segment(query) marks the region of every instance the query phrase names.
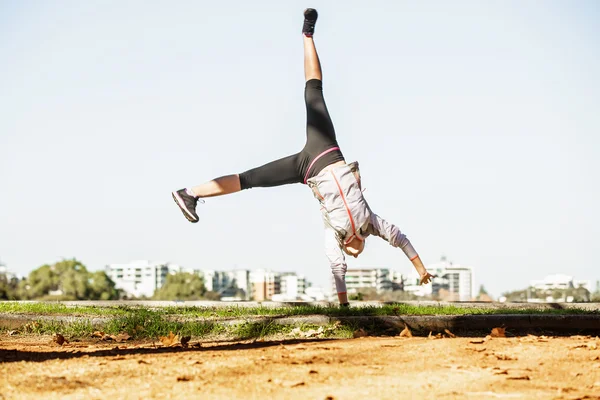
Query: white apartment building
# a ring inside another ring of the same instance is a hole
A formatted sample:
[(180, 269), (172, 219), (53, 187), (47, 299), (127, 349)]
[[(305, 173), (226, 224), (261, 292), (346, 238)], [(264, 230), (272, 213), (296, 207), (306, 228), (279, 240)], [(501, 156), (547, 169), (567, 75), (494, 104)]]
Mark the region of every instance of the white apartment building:
[(181, 271), (181, 267), (175, 264), (160, 262), (151, 262), (147, 260), (138, 260), (125, 264), (110, 264), (105, 267), (105, 272), (115, 284), (116, 288), (123, 290), (129, 296), (140, 297), (144, 296), (149, 297), (153, 296), (154, 292), (164, 284), (169, 273), (175, 273)]
[(211, 270), (202, 270), (197, 272), (203, 279), (204, 285), (207, 291), (219, 292), (224, 289), (228, 287), (230, 282), (230, 277), (225, 273), (221, 271)]
[(238, 270), (228, 271), (231, 278), (231, 287), (243, 291), (244, 293), (243, 297), (239, 300), (250, 300), (252, 293), (252, 286), (250, 280), (250, 270), (242, 269), (236, 269)]
[(279, 292), (274, 294), (271, 299), (274, 301), (294, 301), (303, 299), (307, 284), (306, 279), (303, 275), (298, 275), (294, 272), (280, 273), (280, 287)]
[(432, 281), (432, 283), (427, 285), (419, 285), (419, 276), (414, 270), (410, 278), (404, 283), (404, 290), (412, 293), (418, 296), (436, 296), (445, 295), (444, 300), (451, 301), (469, 301), (473, 299), (474, 287), (474, 283), (472, 269), (471, 267), (463, 266), (449, 262), (443, 257), (441, 262), (425, 266), (429, 273), (436, 276)]
[[(392, 282), (390, 279), (390, 270), (381, 268), (352, 268), (347, 270), (345, 279), (348, 293), (357, 293), (359, 288), (375, 288), (377, 292), (388, 290), (392, 290)], [(332, 293), (336, 293), (335, 287), (335, 283), (332, 275), (331, 280), (333, 289)]]
[(203, 278), (204, 284), (206, 289), (223, 295), (222, 300), (228, 301), (229, 300), (249, 300), (252, 293), (252, 287), (250, 281), (250, 270), (242, 269), (236, 269), (238, 270), (227, 271), (205, 270), (199, 270), (195, 272)]

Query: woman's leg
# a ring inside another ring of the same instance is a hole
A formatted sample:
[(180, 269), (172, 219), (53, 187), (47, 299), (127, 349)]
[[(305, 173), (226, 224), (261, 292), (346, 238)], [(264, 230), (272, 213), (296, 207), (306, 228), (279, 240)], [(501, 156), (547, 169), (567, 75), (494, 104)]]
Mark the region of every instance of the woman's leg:
[(259, 167), (251, 169), (240, 174), (235, 174), (223, 176), (190, 188), (190, 190), (195, 197), (202, 198), (219, 196), (234, 193), (245, 189), (249, 189), (255, 187), (272, 187), (301, 182), (301, 178), (298, 168), (298, 154), (294, 154), (271, 162)]
[(305, 13), (305, 21), (303, 30), (304, 52), (304, 67), (306, 84), (305, 91), (305, 99), (307, 114), (307, 142), (301, 153), (301, 163), (304, 180), (316, 175), (325, 167), (339, 161), (344, 161), (343, 155), (339, 149), (333, 124), (324, 100), (322, 82), (322, 71), (320, 61), (313, 38), (314, 28), (317, 18), (317, 10), (307, 9)]
[(223, 176), (193, 187), (172, 192), (173, 198), (187, 219), (191, 222), (198, 222), (198, 216), (196, 212), (197, 201), (202, 198), (220, 196), (230, 194), (254, 187), (270, 187), (302, 182), (302, 177), (299, 167), (299, 154), (294, 154), (242, 173)]
[(305, 81), (310, 81), (308, 80), (315, 79), (322, 80), (322, 72), (319, 58), (316, 49), (312, 35), (308, 36), (304, 35), (303, 37), (304, 43), (304, 61)]
[(233, 174), (220, 177), (199, 185), (190, 188), (190, 190), (195, 197), (201, 198), (219, 196), (237, 192), (241, 190), (239, 175), (237, 174)]
[[(185, 217), (192, 222), (198, 222), (198, 217), (195, 210), (199, 198), (220, 196), (230, 194), (254, 187), (270, 187), (302, 182), (311, 154), (306, 152), (306, 146), (303, 152), (288, 156), (242, 173), (223, 176), (193, 187), (172, 192), (172, 196), (182, 211)], [(305, 57), (305, 79), (314, 82), (319, 86), (321, 77), (321, 68), (312, 37), (317, 16), (316, 10), (309, 9), (305, 10), (305, 23), (303, 28)], [(315, 114), (325, 113), (325, 123), (330, 120), (322, 96), (322, 88), (317, 90), (316, 96), (307, 95), (307, 107), (316, 110), (309, 112), (309, 125), (316, 118)], [(315, 121), (314, 123), (322, 124), (322, 122)]]

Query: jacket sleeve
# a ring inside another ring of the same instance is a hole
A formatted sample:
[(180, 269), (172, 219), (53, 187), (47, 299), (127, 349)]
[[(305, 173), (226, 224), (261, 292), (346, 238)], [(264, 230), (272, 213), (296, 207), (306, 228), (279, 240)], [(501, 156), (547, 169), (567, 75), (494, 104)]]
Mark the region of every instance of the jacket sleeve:
[(378, 236), (387, 241), (393, 246), (402, 249), (405, 254), (411, 261), (416, 258), (418, 254), (405, 234), (402, 233), (398, 227), (386, 221), (375, 213), (372, 212), (370, 222), (367, 229), (367, 233)]
[(347, 292), (345, 280), (345, 276), (347, 269), (347, 265), (345, 260), (345, 256), (336, 238), (334, 229), (325, 224), (325, 249), (326, 255), (329, 261), (335, 284), (337, 293), (343, 293)]

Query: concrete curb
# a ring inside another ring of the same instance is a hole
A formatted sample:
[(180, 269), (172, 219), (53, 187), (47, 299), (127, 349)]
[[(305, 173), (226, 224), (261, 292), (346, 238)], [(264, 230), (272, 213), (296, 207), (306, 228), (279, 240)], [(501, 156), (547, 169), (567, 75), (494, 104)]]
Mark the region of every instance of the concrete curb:
[[(552, 332), (568, 334), (584, 333), (600, 334), (600, 315), (574, 315), (496, 314), (494, 315), (465, 315), (389, 316), (339, 316), (333, 317), (322, 315), (314, 315), (291, 317), (266, 317), (262, 316), (239, 319), (183, 318), (173, 316), (169, 319), (185, 322), (212, 323), (231, 326), (243, 324), (273, 323), (279, 325), (313, 325), (322, 326), (338, 322), (356, 327), (373, 327), (402, 329), (407, 326), (416, 333), (441, 332), (447, 329), (453, 332), (474, 332), (489, 331), (496, 327), (505, 327), (510, 332)], [(5, 314), (0, 316), (0, 328), (16, 329), (30, 322), (37, 321), (65, 323), (85, 322), (100, 326), (113, 317), (52, 316), (22, 315)]]

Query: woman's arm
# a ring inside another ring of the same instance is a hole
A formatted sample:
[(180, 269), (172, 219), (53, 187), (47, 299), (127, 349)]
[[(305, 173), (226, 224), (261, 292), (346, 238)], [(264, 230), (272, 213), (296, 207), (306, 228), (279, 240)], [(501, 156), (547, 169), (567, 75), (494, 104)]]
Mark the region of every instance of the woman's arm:
[(419, 256), (417, 256), (417, 257), (411, 260), (415, 269), (416, 269), (419, 274), (420, 278), (420, 284), (426, 284), (430, 282), (434, 276), (429, 273), (428, 273)]
[(341, 305), (347, 305), (348, 303), (347, 290), (345, 281), (345, 277), (347, 266), (344, 254), (340, 247), (335, 235), (335, 231), (330, 227), (326, 225), (325, 228), (325, 252), (329, 261), (335, 284), (338, 298)]
[(375, 213), (372, 213), (370, 222), (367, 233), (375, 235), (389, 242), (392, 246), (401, 248), (405, 254), (410, 260), (420, 276), (420, 284), (428, 284), (434, 276), (428, 273), (421, 260), (418, 254), (405, 234), (402, 233), (398, 227), (386, 221)]

